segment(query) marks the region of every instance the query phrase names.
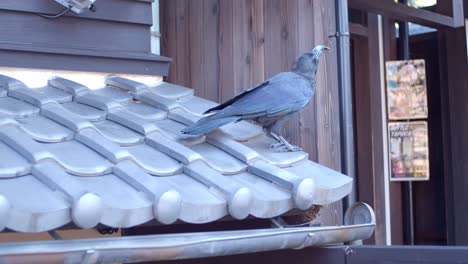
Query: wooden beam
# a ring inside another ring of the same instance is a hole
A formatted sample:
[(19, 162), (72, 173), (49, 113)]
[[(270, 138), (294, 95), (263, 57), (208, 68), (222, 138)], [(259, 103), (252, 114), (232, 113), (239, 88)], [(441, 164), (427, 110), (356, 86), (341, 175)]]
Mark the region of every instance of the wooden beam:
[(463, 0), (451, 0), (452, 4), (452, 8), (453, 12), (452, 15), (454, 22), (454, 27), (460, 27), (464, 26), (464, 7)]
[[(437, 13), (422, 9), (413, 8), (403, 4), (394, 2), (393, 0), (382, 0), (378, 1), (368, 0), (349, 0), (349, 6), (352, 8), (363, 10), (376, 13), (399, 20), (410, 22), (434, 28), (447, 27), (453, 28), (458, 26), (458, 20), (456, 24), (453, 17)], [(459, 15), (457, 11), (457, 20)]]
[(437, 13), (448, 16), (453, 17), (454, 27), (462, 27), (464, 24), (464, 11), (463, 0), (446, 0), (442, 1), (439, 1), (436, 6), (436, 9)]
[(361, 24), (353, 23), (349, 23), (349, 26), (350, 34), (356, 35), (364, 37), (367, 37), (368, 35), (368, 28)]

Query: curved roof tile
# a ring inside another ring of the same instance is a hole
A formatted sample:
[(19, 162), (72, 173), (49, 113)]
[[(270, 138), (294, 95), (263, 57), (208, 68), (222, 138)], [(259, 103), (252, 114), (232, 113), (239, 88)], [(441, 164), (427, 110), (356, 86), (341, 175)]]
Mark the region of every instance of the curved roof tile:
[(314, 204), (326, 204), (339, 200), (351, 191), (352, 179), (309, 160), (305, 152), (276, 153), (268, 148), (271, 141), (258, 126), (244, 121), (228, 125), (205, 136), (194, 137), (180, 134), (180, 129), (197, 121), (205, 110), (216, 104), (193, 95), (192, 89), (163, 82), (153, 87), (116, 76), (108, 77), (102, 89), (92, 90), (78, 83), (58, 77), (52, 78), (46, 87), (31, 89), (15, 79), (0, 75), (0, 194), (0, 227), (23, 232), (39, 232), (53, 229), (72, 222), (81, 228), (90, 228), (100, 223), (115, 227), (131, 227), (154, 219), (166, 225), (179, 220), (191, 223), (207, 223), (229, 215), (240, 220), (250, 215), (260, 218), (272, 218), (295, 208), (306, 210)]

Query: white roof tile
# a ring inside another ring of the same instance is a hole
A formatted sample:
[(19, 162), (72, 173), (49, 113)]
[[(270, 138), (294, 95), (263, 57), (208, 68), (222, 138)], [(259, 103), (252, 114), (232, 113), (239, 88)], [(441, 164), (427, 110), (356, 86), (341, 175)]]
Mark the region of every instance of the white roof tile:
[(54, 229), (71, 222), (82, 228), (90, 228), (99, 223), (114, 227), (131, 227), (154, 219), (166, 225), (179, 220), (191, 223), (208, 223), (229, 215), (240, 220), (250, 215), (261, 218), (271, 218), (282, 214), (294, 208), (307, 209), (314, 204), (325, 204), (339, 200), (350, 192), (352, 180), (346, 176), (308, 160), (307, 152), (275, 153), (268, 147), (271, 142), (259, 126), (244, 121), (228, 125), (206, 136), (193, 137), (182, 135), (179, 130), (201, 118), (204, 111), (217, 104), (195, 96), (191, 89), (163, 82), (153, 87), (116, 76), (107, 78), (105, 89), (91, 90), (80, 84), (58, 77), (49, 80), (48, 86), (33, 90), (14, 79), (0, 75), (0, 193), (0, 227), (23, 232), (39, 232)]

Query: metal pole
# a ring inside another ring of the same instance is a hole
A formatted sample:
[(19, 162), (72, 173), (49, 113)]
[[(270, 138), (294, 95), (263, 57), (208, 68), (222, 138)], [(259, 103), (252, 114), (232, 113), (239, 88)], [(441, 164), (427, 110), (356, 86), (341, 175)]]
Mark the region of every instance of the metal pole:
[[(342, 172), (347, 175), (355, 179), (355, 168), (354, 145), (353, 113), (351, 81), (350, 64), (350, 42), (349, 35), (348, 12), (348, 7), (347, 0), (335, 0), (336, 22), (336, 27), (337, 31), (336, 35), (338, 59), (338, 76), (339, 92), (340, 128), (341, 162)], [(344, 210), (353, 204), (356, 199), (355, 186), (351, 192), (345, 200), (344, 205)]]
[[(414, 236), (414, 213), (413, 194), (413, 190), (412, 181), (403, 183), (403, 201), (406, 205), (404, 212), (404, 239), (409, 245), (414, 245), (415, 241)], [(401, 59), (408, 60), (410, 59), (409, 38), (409, 27), (407, 22), (399, 22), (399, 37), (398, 54)], [(408, 0), (400, 0), (399, 3), (407, 4)]]

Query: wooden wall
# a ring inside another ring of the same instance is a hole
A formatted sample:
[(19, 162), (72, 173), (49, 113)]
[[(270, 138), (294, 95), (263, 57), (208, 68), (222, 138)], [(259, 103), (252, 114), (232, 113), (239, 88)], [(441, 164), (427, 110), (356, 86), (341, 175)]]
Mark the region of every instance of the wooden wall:
[[(300, 54), (310, 50), (317, 44), (328, 44), (332, 49), (322, 60), (318, 74), (318, 87), (315, 99), (307, 109), (287, 126), (286, 131), (287, 138), (310, 153), (310, 158), (339, 171), (340, 165), (339, 116), (336, 57), (336, 40), (327, 36), (335, 31), (335, 11), (333, 1), (323, 0), (205, 0), (194, 1), (186, 0), (162, 0), (160, 3), (162, 40), (161, 47), (163, 55), (173, 58), (168, 81), (194, 88), (197, 95), (215, 101), (222, 102), (234, 96), (244, 89), (259, 83), (277, 73), (290, 70), (293, 63)], [(339, 204), (329, 210), (328, 223), (341, 222), (341, 208)]]

